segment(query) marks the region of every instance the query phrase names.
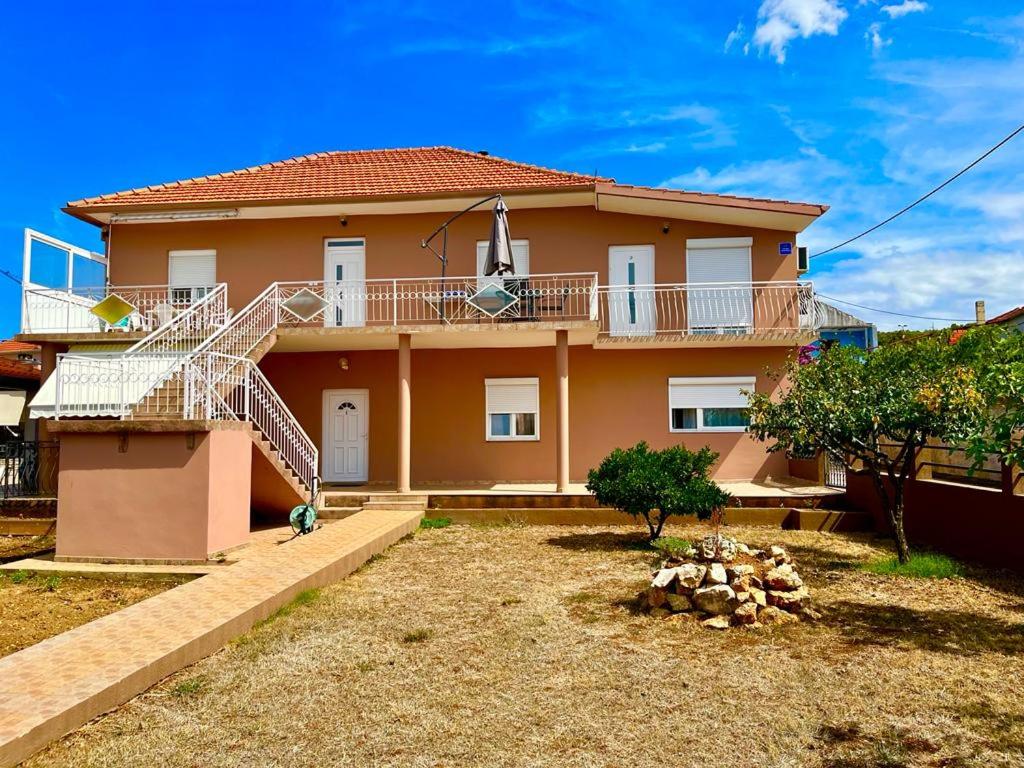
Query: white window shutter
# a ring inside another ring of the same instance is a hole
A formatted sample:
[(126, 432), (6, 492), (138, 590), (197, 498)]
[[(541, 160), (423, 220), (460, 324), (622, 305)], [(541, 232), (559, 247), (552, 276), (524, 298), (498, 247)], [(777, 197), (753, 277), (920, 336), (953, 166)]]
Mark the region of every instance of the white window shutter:
[(497, 413), (539, 413), (539, 378), (522, 378), (516, 379), (506, 378), (504, 379), (485, 379), (486, 395), (486, 410), (488, 414)]
[[(512, 240), (512, 249), (515, 268), (515, 274), (524, 276), (529, 275), (529, 240)], [(476, 276), (480, 278), (484, 277), (484, 265), (486, 260), (489, 241), (477, 241), (476, 248)]]
[(201, 251), (170, 251), (168, 265), (169, 285), (173, 287), (208, 287), (216, 285), (216, 252), (211, 249)]
[(700, 376), (692, 378), (669, 378), (669, 409), (684, 408), (748, 408), (748, 397), (742, 394), (742, 390), (754, 391), (756, 381), (754, 377), (705, 378)]

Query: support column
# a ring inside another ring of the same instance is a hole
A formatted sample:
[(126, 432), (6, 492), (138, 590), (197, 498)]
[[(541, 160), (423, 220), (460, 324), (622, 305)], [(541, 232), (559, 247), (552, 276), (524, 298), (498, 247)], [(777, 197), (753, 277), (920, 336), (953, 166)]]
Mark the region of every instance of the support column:
[(569, 371), (568, 348), (568, 330), (556, 330), (556, 363), (557, 393), (557, 477), (556, 490), (561, 493), (568, 491), (570, 467), (569, 454)]
[[(58, 455), (57, 451), (47, 448), (41, 448), (38, 457), (39, 462), (38, 473), (40, 486), (47, 488), (52, 488), (52, 492), (56, 495), (58, 470), (57, 463)], [(57, 355), (59, 350), (55, 344), (43, 342), (40, 346), (41, 377), (40, 384), (46, 381), (56, 370)], [(55, 440), (49, 429), (50, 419), (38, 419), (36, 423), (36, 440), (43, 443)]]
[(411, 489), (411, 335), (400, 333), (398, 353), (398, 455), (397, 490), (401, 493), (408, 493)]

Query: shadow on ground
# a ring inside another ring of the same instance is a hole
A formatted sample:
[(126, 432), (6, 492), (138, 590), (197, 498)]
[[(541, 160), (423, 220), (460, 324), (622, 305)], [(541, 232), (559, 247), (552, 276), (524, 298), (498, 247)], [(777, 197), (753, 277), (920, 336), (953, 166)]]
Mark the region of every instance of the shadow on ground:
[(873, 646), (894, 646), (909, 644), (924, 650), (968, 656), (986, 652), (1015, 655), (1024, 653), (1024, 623), (1012, 624), (987, 616), (958, 610), (920, 610), (894, 605), (869, 604), (849, 601), (828, 604), (822, 623), (836, 630), (853, 644)]
[(640, 532), (623, 532), (601, 531), (592, 533), (577, 533), (551, 537), (547, 540), (548, 544), (565, 549), (580, 551), (640, 551), (655, 554), (650, 547), (647, 536)]

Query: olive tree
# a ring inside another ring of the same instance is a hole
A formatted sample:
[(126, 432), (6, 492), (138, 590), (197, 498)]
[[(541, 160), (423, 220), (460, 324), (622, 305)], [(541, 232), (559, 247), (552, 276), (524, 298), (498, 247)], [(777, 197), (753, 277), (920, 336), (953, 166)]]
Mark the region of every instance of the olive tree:
[(593, 493), (599, 503), (644, 519), (648, 527), (650, 540), (655, 541), (660, 536), (666, 520), (672, 515), (692, 515), (704, 520), (726, 505), (731, 497), (707, 476), (719, 455), (706, 446), (695, 452), (679, 446), (653, 451), (645, 441), (627, 449), (614, 449), (599, 466), (588, 473), (587, 489)]
[(794, 358), (778, 374), (783, 381), (780, 394), (774, 397), (761, 393), (750, 394), (751, 433), (761, 440), (773, 440), (770, 451), (826, 452), (853, 469), (863, 468), (870, 476), (895, 537), (899, 560), (907, 563), (910, 555), (903, 524), (905, 481), (914, 475), (917, 451), (931, 439), (965, 445), (988, 431), (989, 397), (983, 386), (982, 370), (1002, 336), (988, 329), (975, 329), (952, 337), (947, 334), (910, 339), (865, 352), (850, 346), (832, 346), (804, 365)]

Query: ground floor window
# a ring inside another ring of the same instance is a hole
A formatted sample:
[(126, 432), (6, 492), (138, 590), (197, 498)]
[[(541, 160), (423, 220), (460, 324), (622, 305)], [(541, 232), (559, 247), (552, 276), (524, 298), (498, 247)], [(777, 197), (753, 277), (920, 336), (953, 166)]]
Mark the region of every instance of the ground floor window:
[(528, 440), (539, 440), (539, 378), (500, 378), (485, 380), (486, 398), (486, 440), (491, 441)]
[(670, 432), (706, 431), (742, 431), (750, 424), (745, 391), (755, 391), (755, 377), (674, 377), (669, 379)]

